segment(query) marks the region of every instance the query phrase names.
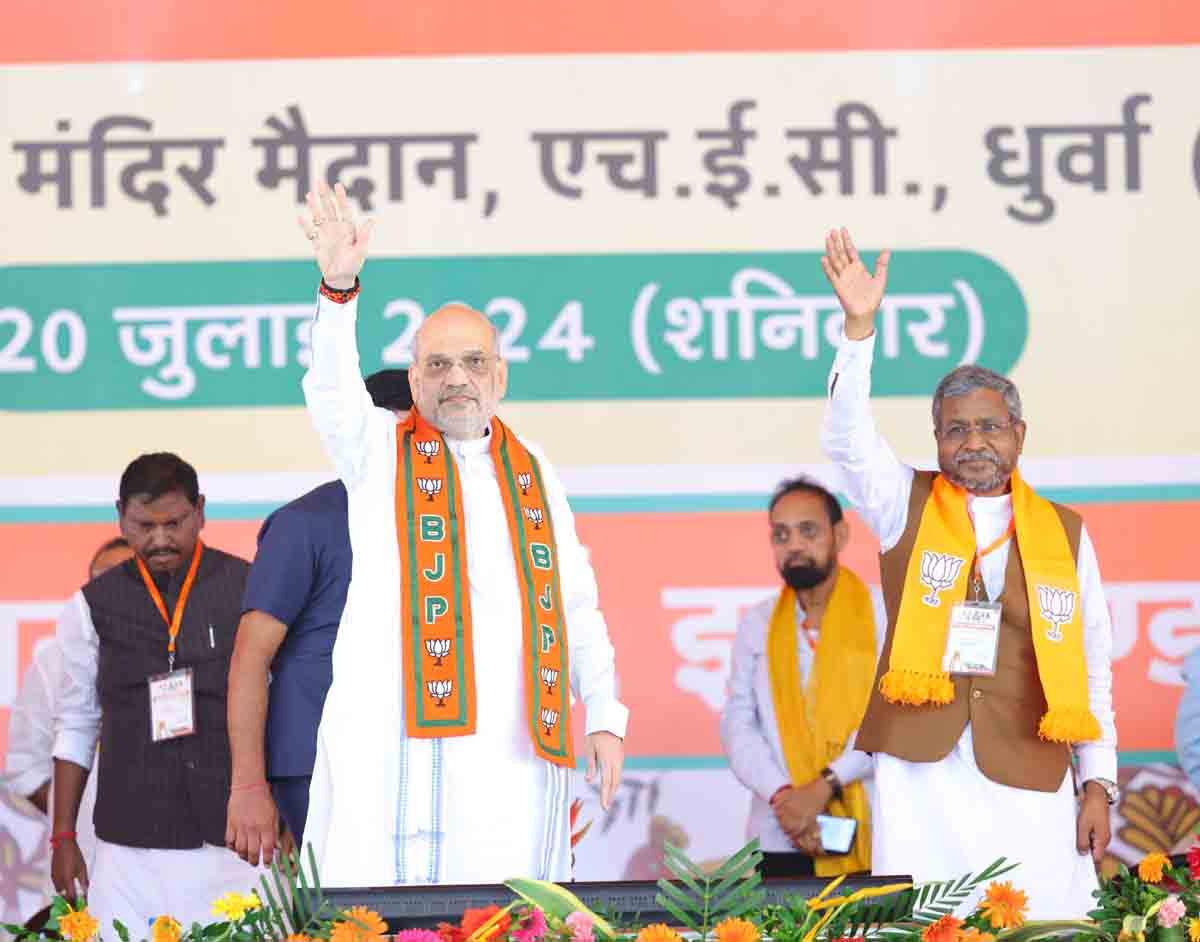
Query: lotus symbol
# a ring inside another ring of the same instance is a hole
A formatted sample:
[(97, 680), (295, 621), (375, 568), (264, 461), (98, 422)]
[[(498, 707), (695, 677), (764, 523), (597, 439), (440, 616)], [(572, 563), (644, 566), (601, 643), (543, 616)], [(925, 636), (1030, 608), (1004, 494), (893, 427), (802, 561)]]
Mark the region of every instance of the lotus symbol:
[(431, 697), (435, 700), (438, 707), (443, 707), (447, 698), (451, 696), (453, 688), (453, 681), (449, 680), (431, 680), (426, 682), (427, 689)]
[(535, 530), (539, 530), (544, 519), (543, 509), (538, 508), (525, 507), (524, 512), (526, 517), (534, 526)]
[(415, 448), (420, 455), (424, 456), (427, 464), (431, 464), (433, 458), (439, 454), (441, 441), (436, 440), (421, 440), (415, 442)]
[(435, 496), (441, 493), (442, 487), (442, 480), (438, 478), (425, 478), (417, 477), (417, 484), (420, 491), (426, 495), (428, 501), (432, 502)]
[(952, 586), (956, 582), (965, 560), (957, 556), (925, 550), (922, 555), (921, 564), (921, 583), (930, 589), (930, 593), (922, 598), (923, 602), (932, 607), (940, 606), (939, 593)]
[(428, 654), (435, 659), (435, 665), (440, 667), (443, 663), (443, 659), (449, 654), (452, 644), (450, 639), (429, 639), (425, 641), (425, 647)]
[(521, 491), (522, 495), (527, 495), (532, 484), (532, 474), (525, 472), (521, 472), (516, 475), (516, 479)]
[(1072, 620), (1076, 604), (1076, 596), (1073, 591), (1045, 585), (1037, 585), (1040, 614), (1051, 626), (1046, 632), (1047, 639), (1058, 643), (1063, 640), (1062, 626)]
[(547, 736), (551, 735), (553, 728), (557, 724), (559, 715), (558, 711), (544, 707), (540, 712), (540, 720)]
[(542, 682), (546, 687), (547, 694), (553, 694), (559, 675), (559, 671), (549, 667), (543, 667), (540, 673)]

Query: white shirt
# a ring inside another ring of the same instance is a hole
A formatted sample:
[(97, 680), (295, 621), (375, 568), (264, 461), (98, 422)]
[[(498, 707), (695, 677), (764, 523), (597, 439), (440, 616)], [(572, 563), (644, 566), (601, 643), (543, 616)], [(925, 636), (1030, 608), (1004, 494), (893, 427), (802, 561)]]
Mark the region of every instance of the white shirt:
[[(914, 469), (900, 461), (875, 426), (870, 410), (870, 374), (876, 335), (854, 342), (844, 336), (830, 374), (829, 402), (822, 431), (822, 446), (826, 455), (842, 469), (847, 497), (870, 528), (878, 535), (883, 553), (895, 546), (905, 530)], [(1099, 741), (1075, 744), (1074, 751), (1079, 763), (1080, 782), (1099, 778), (1117, 781), (1116, 729), (1112, 701), (1112, 627), (1093, 544), (1085, 527), (1080, 535), (1077, 568), (1082, 606), (1083, 638), (1088, 679), (1089, 708), (1102, 729)], [(969, 504), (979, 547), (986, 547), (1006, 531), (1012, 516), (1011, 495), (992, 497), (972, 497)], [(1008, 542), (982, 559), (980, 570), (989, 597), (995, 598), (1002, 589), (1009, 548)]]
[[(568, 777), (535, 755), (529, 730), (522, 638), (523, 614), (506, 513), (486, 439), (447, 442), (462, 483), (476, 672), (477, 730), (474, 736), (408, 740), (404, 732), (401, 667), (401, 593), (395, 517), (396, 423), (391, 412), (373, 407), (362, 380), (355, 333), (356, 301), (340, 306), (322, 297), (312, 332), (312, 362), (304, 381), (306, 402), (329, 457), (347, 488), (354, 564), (349, 593), (333, 655), (333, 683), (323, 712), (306, 835), (318, 854), (323, 880), (333, 886), (431, 882), (497, 882), (517, 872), (562, 880), (569, 869)], [(572, 691), (586, 712), (585, 732), (608, 731), (624, 737), (629, 712), (616, 698), (615, 661), (587, 552), (579, 542), (565, 492), (554, 469), (536, 446), (523, 442), (539, 461), (553, 520), (568, 641)], [(542, 856), (548, 842), (555, 844), (552, 861)]]
[[(770, 852), (796, 852), (795, 847), (780, 826), (768, 800), (778, 789), (791, 783), (780, 737), (771, 685), (767, 643), (771, 618), (778, 597), (772, 597), (746, 610), (739, 623), (734, 642), (728, 700), (721, 716), (720, 729), (722, 744), (735, 776), (753, 794), (748, 825), (748, 837), (758, 837), (762, 850)], [(873, 773), (870, 755), (854, 749), (856, 733), (851, 735), (842, 754), (828, 764), (843, 786), (868, 778)], [(797, 631), (797, 653), (801, 685), (806, 684), (814, 662), (815, 653), (802, 631)], [(882, 642), (883, 632), (876, 612), (876, 637), (877, 655)], [(805, 613), (797, 600), (797, 625), (803, 622)]]
[[(53, 777), (53, 761), (56, 744), (56, 723), (63, 710), (61, 691), (65, 673), (60, 639), (56, 637), (41, 640), (35, 647), (32, 660), (26, 671), (10, 714), (9, 745), (2, 782), (10, 791), (26, 797)], [(93, 820), (98, 775), (93, 773), (88, 778), (81, 800), (76, 827), (76, 839), (90, 872), (95, 856), (96, 842)], [(77, 610), (74, 597), (65, 610), (59, 624), (71, 623)], [(48, 792), (48, 824), (53, 822), (53, 787)], [(76, 750), (85, 749), (88, 736), (76, 737)], [(47, 856), (46, 886), (49, 894), (53, 893)], [(99, 708), (96, 700), (95, 724), (98, 736)], [(87, 767), (92, 763), (90, 757), (80, 765)]]

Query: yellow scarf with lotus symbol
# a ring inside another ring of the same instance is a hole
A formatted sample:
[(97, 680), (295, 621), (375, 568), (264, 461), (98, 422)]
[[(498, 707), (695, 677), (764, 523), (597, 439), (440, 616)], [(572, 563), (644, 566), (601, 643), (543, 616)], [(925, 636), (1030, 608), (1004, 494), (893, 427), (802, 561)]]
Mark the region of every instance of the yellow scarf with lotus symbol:
[[(881, 694), (890, 702), (917, 706), (947, 704), (954, 700), (955, 688), (951, 676), (941, 668), (952, 608), (965, 600), (974, 569), (977, 539), (968, 509), (966, 491), (938, 475), (923, 510), (916, 539), (906, 572), (888, 668), (880, 683)], [(1039, 736), (1045, 740), (1066, 743), (1100, 739), (1100, 726), (1090, 711), (1077, 569), (1063, 524), (1052, 504), (1029, 487), (1015, 469), (1011, 481), (1015, 535), (1022, 559), (1037, 666), (1048, 708), (1039, 724)]]

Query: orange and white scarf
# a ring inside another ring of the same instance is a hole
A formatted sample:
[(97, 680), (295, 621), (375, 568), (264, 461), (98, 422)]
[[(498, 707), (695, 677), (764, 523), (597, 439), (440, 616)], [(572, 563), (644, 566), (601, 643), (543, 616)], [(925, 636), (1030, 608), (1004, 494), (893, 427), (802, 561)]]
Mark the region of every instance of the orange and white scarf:
[[(410, 738), (434, 738), (472, 735), (476, 728), (476, 693), (473, 630), (461, 481), (442, 434), (414, 411), (397, 429), (396, 513), (403, 601), (401, 635), (406, 731)], [(531, 738), (538, 754), (555, 765), (574, 766), (567, 687), (569, 680), (568, 648), (552, 516), (538, 461), (499, 419), (491, 420), (490, 450), (505, 507), (523, 607), (523, 653), (527, 708)]]

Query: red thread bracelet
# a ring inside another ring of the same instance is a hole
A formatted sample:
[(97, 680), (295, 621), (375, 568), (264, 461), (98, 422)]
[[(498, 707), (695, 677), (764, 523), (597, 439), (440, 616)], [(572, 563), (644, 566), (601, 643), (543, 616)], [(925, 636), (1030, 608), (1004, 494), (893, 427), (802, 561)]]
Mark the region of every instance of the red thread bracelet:
[(60, 842), (69, 839), (75, 839), (77, 836), (77, 832), (73, 831), (54, 833), (49, 837), (49, 842), (52, 847), (56, 846)]
[(233, 792), (257, 789), (260, 788), (269, 788), (269, 783), (265, 781), (248, 784), (231, 786), (231, 791)]
[(322, 277), (318, 293), (337, 304), (345, 304), (357, 297), (361, 289), (360, 279), (356, 277), (354, 285), (349, 289), (338, 289), (328, 285)]

